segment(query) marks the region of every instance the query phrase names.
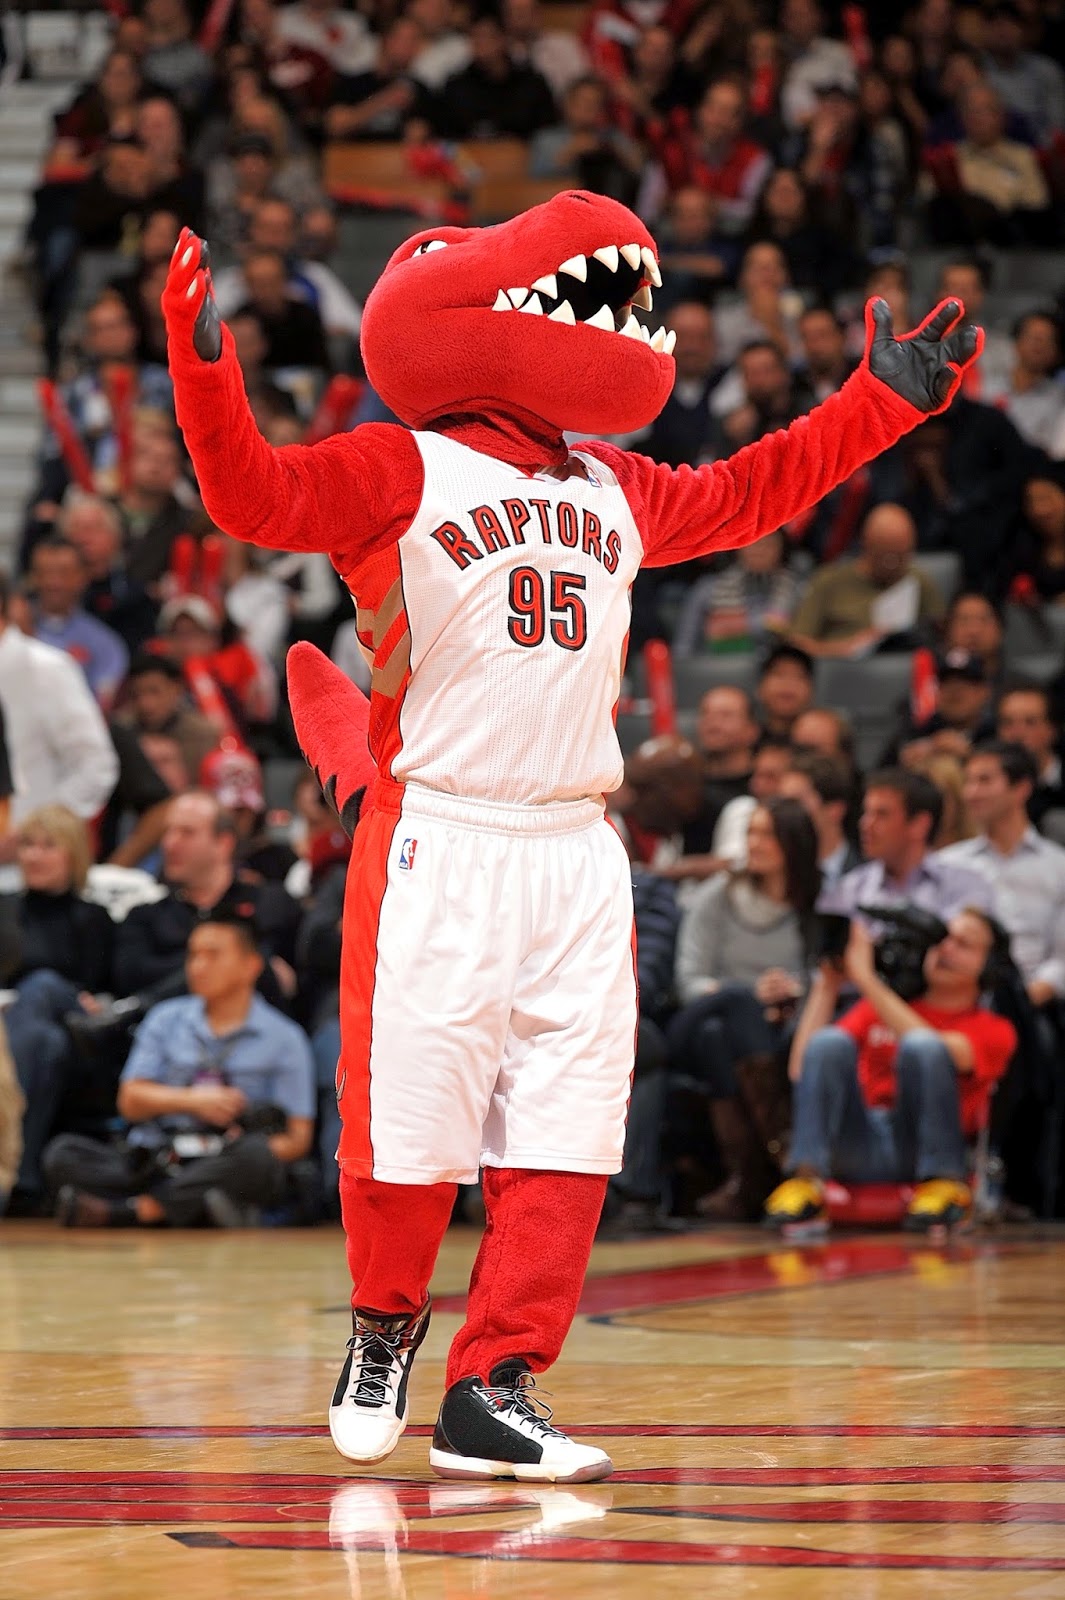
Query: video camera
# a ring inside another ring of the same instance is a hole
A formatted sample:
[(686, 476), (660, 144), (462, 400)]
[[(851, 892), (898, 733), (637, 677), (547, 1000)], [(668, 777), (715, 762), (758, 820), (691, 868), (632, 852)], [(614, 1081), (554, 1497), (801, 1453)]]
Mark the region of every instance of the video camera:
[[(947, 925), (935, 914), (914, 905), (860, 905), (856, 910), (871, 921), (885, 925), (887, 929), (875, 941), (875, 968), (880, 977), (903, 1001), (912, 1002), (925, 992), (924, 964), (928, 951), (948, 937)], [(821, 957), (826, 960), (841, 960), (849, 935), (850, 919), (844, 916), (827, 915), (822, 918)]]

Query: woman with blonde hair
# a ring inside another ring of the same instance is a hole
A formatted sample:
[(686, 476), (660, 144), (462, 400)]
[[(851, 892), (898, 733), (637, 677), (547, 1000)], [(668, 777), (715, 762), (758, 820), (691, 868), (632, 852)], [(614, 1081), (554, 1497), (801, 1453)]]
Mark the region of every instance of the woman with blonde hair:
[(73, 1046), (62, 1020), (70, 1013), (91, 1006), (93, 995), (110, 987), (114, 927), (106, 910), (82, 898), (93, 853), (87, 825), (64, 806), (49, 803), (28, 814), (17, 828), (16, 849), (24, 886), (13, 905), (20, 949), (13, 984), (18, 996), (3, 1018), (25, 1103), (22, 1134), (23, 1151), (8, 1212), (24, 1215), (40, 1214), (46, 1201), (39, 1159), (54, 1127), (74, 1061)]

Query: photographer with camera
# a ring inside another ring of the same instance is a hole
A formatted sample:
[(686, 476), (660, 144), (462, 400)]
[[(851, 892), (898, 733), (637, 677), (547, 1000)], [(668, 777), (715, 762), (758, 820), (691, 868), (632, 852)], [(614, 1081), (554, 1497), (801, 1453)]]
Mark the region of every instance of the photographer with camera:
[(43, 1161), (46, 1182), (58, 1195), (57, 1215), (62, 1225), (87, 1227), (244, 1225), (252, 1208), (280, 1206), (287, 1196), (289, 1169), (306, 1156), (311, 1145), (316, 1107), (315, 1074), (309, 1043), (303, 1031), (255, 992), (263, 964), (251, 921), (219, 913), (200, 922), (189, 938), (186, 962), (188, 994), (152, 1007), (138, 1031), (121, 1079), (117, 1108), (132, 1125), (122, 1145), (107, 1144), (75, 1134), (58, 1136), (46, 1149)]
[[(949, 1225), (966, 1217), (972, 1203), (967, 1177), (966, 1142), (985, 1124), (992, 1085), (1003, 1075), (1017, 1043), (1013, 1025), (981, 1006), (981, 997), (1009, 963), (1009, 939), (1004, 929), (980, 907), (964, 906), (944, 928), (923, 912), (863, 904), (863, 914), (894, 927), (878, 948), (861, 921), (854, 919), (842, 961), (823, 959), (795, 1034), (788, 1069), (795, 1085), (794, 1128), (786, 1181), (768, 1198), (765, 1219), (777, 1227), (827, 1225), (823, 1181), (830, 1177), (849, 1182), (917, 1182), (906, 1223), (917, 1230)], [(833, 1023), (842, 987), (848, 979), (861, 997)], [(885, 981), (884, 968), (897, 975), (894, 984)]]

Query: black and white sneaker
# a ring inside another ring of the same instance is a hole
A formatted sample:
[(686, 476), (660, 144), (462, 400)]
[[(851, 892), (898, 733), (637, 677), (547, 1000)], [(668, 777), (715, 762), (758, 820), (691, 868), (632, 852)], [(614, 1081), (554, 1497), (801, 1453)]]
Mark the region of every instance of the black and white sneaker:
[(534, 1379), (524, 1360), (512, 1359), (493, 1368), (487, 1385), (477, 1376), (461, 1380), (447, 1391), (443, 1400), (430, 1451), (430, 1465), (442, 1478), (515, 1478), (523, 1481), (582, 1482), (603, 1478), (614, 1470), (610, 1458), (600, 1449), (578, 1444), (550, 1424), (551, 1410), (536, 1396)]
[(329, 1408), (329, 1424), (332, 1440), (339, 1453), (349, 1460), (369, 1464), (383, 1460), (393, 1451), (407, 1423), (407, 1389), (411, 1362), (427, 1331), (430, 1320), (430, 1300), (415, 1316), (392, 1316), (365, 1309), (353, 1310), (353, 1335), (348, 1344), (348, 1353)]

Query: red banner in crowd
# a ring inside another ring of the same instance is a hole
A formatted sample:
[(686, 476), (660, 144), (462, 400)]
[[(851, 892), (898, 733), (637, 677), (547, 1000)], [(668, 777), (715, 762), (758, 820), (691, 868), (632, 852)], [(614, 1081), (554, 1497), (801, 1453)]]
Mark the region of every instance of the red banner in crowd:
[(38, 379), (38, 393), (46, 420), (58, 439), (62, 456), (72, 480), (79, 488), (91, 494), (95, 489), (93, 471), (85, 448), (54, 382), (48, 379)]
[(349, 375), (339, 374), (331, 379), (308, 426), (304, 439), (305, 444), (313, 444), (346, 430), (350, 424), (349, 420), (360, 400), (365, 388), (364, 381)]

